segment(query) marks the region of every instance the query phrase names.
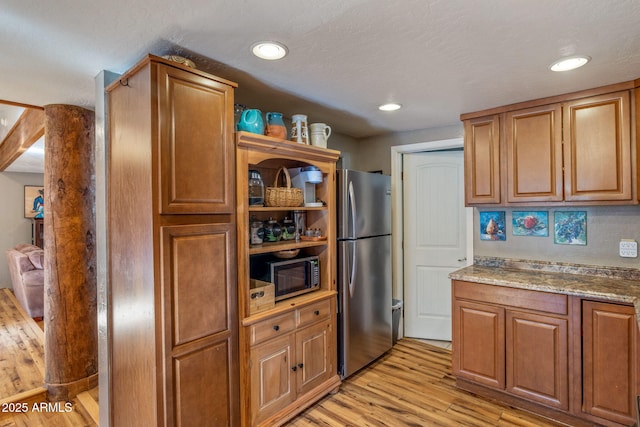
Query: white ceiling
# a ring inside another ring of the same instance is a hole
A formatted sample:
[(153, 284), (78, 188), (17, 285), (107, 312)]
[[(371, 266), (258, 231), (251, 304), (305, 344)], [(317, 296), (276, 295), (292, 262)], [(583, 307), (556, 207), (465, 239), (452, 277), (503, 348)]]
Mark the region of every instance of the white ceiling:
[[(54, 103), (66, 103), (94, 108), (94, 78), (102, 69), (122, 73), (149, 52), (159, 55), (175, 53), (192, 58), (199, 68), (239, 83), (235, 101), (267, 111), (308, 114), (310, 121), (327, 121), (336, 131), (358, 138), (387, 133), (459, 124), (460, 113), (640, 78), (640, 1), (636, 0), (260, 0), (114, 0), (107, 2), (72, 0), (40, 1), (4, 0), (0, 12), (0, 99), (42, 106)], [(254, 58), (248, 50), (254, 42), (266, 39), (278, 40), (290, 48), (288, 57), (272, 62)], [(559, 57), (587, 54), (594, 59), (582, 69), (562, 74), (549, 71), (547, 66)], [(405, 108), (390, 114), (377, 111), (378, 104), (389, 101), (400, 102)]]

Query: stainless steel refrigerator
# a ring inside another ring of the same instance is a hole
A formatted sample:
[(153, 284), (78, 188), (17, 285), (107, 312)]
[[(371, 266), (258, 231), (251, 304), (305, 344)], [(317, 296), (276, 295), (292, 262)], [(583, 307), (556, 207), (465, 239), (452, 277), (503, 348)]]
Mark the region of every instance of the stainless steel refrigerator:
[(338, 346), (339, 372), (342, 378), (346, 378), (379, 357), (391, 348), (392, 344), (391, 221), (391, 181), (389, 176), (351, 170), (337, 170), (338, 268)]

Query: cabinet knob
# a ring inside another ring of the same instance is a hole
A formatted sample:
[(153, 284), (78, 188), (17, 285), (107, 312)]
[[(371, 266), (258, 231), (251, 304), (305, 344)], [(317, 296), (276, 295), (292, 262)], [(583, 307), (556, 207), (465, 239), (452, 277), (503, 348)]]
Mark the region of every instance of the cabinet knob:
[(291, 368), (293, 372), (297, 371), (297, 367), (296, 366), (292, 366), (292, 368)]
[(298, 363), (298, 368), (302, 369), (303, 368), (303, 364), (302, 363)]
[(274, 325), (273, 328), (275, 331), (279, 331), (280, 328), (279, 325)]
[(319, 310), (315, 310), (314, 313), (317, 317), (320, 313), (320, 311)]

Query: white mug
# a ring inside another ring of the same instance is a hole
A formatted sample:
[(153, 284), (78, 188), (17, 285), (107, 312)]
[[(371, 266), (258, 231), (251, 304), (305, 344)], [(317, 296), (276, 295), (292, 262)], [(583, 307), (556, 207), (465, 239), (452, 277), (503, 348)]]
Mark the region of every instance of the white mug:
[(327, 141), (331, 134), (331, 127), (323, 123), (314, 123), (310, 125), (310, 130), (311, 144), (315, 146), (326, 148), (327, 144)]

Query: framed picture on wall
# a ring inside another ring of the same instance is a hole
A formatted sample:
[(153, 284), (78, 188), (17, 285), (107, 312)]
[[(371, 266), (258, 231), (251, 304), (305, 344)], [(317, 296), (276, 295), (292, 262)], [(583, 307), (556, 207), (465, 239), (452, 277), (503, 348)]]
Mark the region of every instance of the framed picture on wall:
[(586, 211), (556, 211), (554, 214), (554, 244), (579, 245), (587, 245), (587, 215)]
[(25, 218), (44, 218), (44, 186), (34, 186), (24, 185), (24, 214)]

